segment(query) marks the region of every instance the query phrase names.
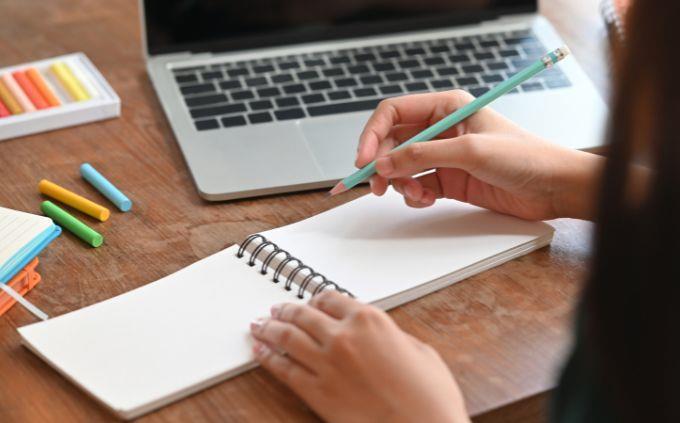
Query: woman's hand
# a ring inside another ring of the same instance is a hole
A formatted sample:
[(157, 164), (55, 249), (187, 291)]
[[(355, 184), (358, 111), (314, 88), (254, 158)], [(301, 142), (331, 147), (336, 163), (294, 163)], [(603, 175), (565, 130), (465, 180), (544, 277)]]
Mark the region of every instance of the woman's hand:
[[(545, 141), (527, 132), (489, 108), (483, 109), (453, 128), (443, 133), (434, 141), (414, 144), (397, 152), (388, 153), (395, 147), (474, 99), (470, 94), (459, 90), (447, 92), (413, 95), (389, 99), (382, 102), (368, 122), (361, 136), (356, 164), (360, 168), (376, 159), (377, 175), (371, 179), (371, 191), (378, 196), (384, 194), (390, 181), (396, 190), (404, 196), (407, 204), (413, 207), (429, 207), (439, 198), (455, 199), (529, 220), (545, 220), (559, 217), (592, 218), (595, 192), (603, 159), (596, 155), (564, 148)], [(417, 177), (413, 176), (432, 169), (436, 171)]]
[(386, 313), (333, 291), (327, 291), (313, 298), (309, 305), (285, 304), (272, 307), (272, 318), (254, 322), (250, 328), (256, 340), (254, 351), (256, 359), (276, 377), (293, 390), (322, 418), (329, 421), (398, 421), (469, 422), (458, 386), (446, 365), (434, 349), (402, 331)]

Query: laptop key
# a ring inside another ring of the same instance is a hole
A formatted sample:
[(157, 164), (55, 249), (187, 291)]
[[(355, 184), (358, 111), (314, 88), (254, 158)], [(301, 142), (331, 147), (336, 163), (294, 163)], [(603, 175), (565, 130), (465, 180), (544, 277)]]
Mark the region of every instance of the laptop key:
[(327, 93), (329, 99), (334, 100), (342, 100), (350, 98), (351, 96), (349, 92), (344, 90), (340, 90), (336, 91), (332, 91)]
[(199, 81), (196, 75), (192, 73), (193, 74), (183, 74), (175, 75), (175, 79), (178, 84), (194, 82), (195, 82)]
[(404, 92), (402, 88), (398, 85), (385, 85), (387, 86), (383, 86), (379, 87), (380, 92), (384, 95), (400, 94)]
[(268, 85), (267, 79), (264, 77), (256, 77), (252, 78), (249, 78), (245, 80), (246, 85), (250, 87), (262, 86), (263, 85)]
[(234, 69), (229, 69), (227, 70), (227, 74), (232, 78), (240, 76), (245, 76), (249, 75), (249, 72), (247, 68), (238, 68)]
[(355, 65), (353, 66), (349, 66), (347, 67), (347, 71), (351, 74), (358, 74), (369, 73), (370, 69), (365, 65)]
[(246, 111), (245, 105), (241, 103), (236, 103), (210, 107), (190, 109), (190, 114), (192, 118), (198, 118), (216, 116), (237, 113)]
[(277, 87), (268, 87), (266, 88), (262, 88), (257, 90), (258, 95), (262, 98), (278, 96), (281, 95), (280, 89)]
[(514, 48), (510, 48), (508, 49), (503, 49), (499, 51), (500, 56), (504, 58), (509, 58), (519, 56), (519, 52)]
[(413, 48), (407, 48), (405, 51), (406, 54), (410, 56), (415, 56), (427, 54), (423, 48), (419, 47), (415, 47)]
[(225, 117), (221, 119), (222, 126), (226, 128), (230, 127), (241, 126), (246, 125), (247, 122), (243, 116), (233, 116), (229, 117)]
[(485, 87), (474, 87), (470, 89), (469, 90), (469, 91), (473, 96), (478, 97), (484, 94), (489, 91), (489, 88)]
[(441, 79), (439, 80), (435, 80), (430, 82), (434, 89), (444, 89), (453, 88), (454, 84), (450, 80), (446, 79)]
[(329, 61), (333, 64), (338, 65), (343, 64), (347, 64), (351, 63), (351, 61), (349, 57), (343, 56), (338, 56), (336, 57), (331, 57)]
[(299, 63), (296, 61), (289, 61), (287, 62), (283, 62), (279, 63), (279, 69), (284, 70), (297, 69), (301, 67)]
[(204, 81), (205, 80), (206, 81), (216, 79), (220, 79), (224, 78), (222, 72), (218, 71), (215, 71), (211, 72), (204, 72), (201, 74)]
[(498, 83), (503, 82), (503, 78), (501, 75), (495, 74), (485, 74), (487, 75), (482, 75), (482, 80), (486, 83)]
[(384, 62), (380, 63), (374, 63), (373, 66), (374, 70), (380, 72), (392, 71), (396, 70), (396, 68), (393, 63), (387, 62)]
[(274, 114), (278, 120), (282, 120), (299, 119), (306, 117), (305, 113), (302, 109), (298, 108), (293, 108), (289, 109), (284, 109), (275, 111)]
[(181, 93), (185, 95), (212, 92), (216, 91), (215, 85), (212, 83), (205, 83), (203, 84), (188, 85), (180, 87)]
[(231, 95), (232, 99), (237, 100), (245, 100), (254, 98), (255, 96), (253, 92), (249, 90), (243, 90), (241, 91), (236, 91), (231, 93)]
[(274, 107), (273, 103), (269, 100), (260, 100), (258, 101), (253, 101), (249, 103), (250, 108), (255, 111), (258, 110), (264, 110), (273, 109)]
[(325, 80), (320, 80), (322, 81), (318, 81), (312, 82), (308, 84), (310, 89), (310, 90), (317, 91), (325, 90), (333, 88), (330, 82)]
[(307, 94), (309, 95), (304, 95), (301, 97), (303, 102), (306, 104), (311, 104), (324, 102), (325, 100), (324, 96), (321, 94)]
[(415, 70), (411, 71), (411, 74), (412, 78), (417, 79), (423, 79), (432, 78), (434, 75), (432, 71), (428, 69), (421, 69), (419, 70)]
[(285, 83), (293, 81), (293, 76), (289, 74), (277, 74), (271, 76), (271, 79), (273, 83)]
[(304, 60), (305, 66), (310, 67), (325, 66), (326, 64), (324, 60), (320, 58), (317, 58), (313, 59), (308, 59)]
[(219, 82), (219, 85), (221, 89), (226, 90), (230, 90), (235, 89), (242, 88), (242, 85), (240, 81), (236, 79), (232, 80), (228, 80)]
[(427, 91), (428, 89), (428, 85), (423, 82), (413, 82), (411, 83), (407, 83), (406, 82), (405, 87), (407, 91), (412, 92)]
[(460, 63), (465, 63), (470, 61), (469, 56), (466, 54), (455, 54), (449, 56), (449, 60), (450, 62), (455, 64)]
[(178, 73), (194, 71), (199, 70), (204, 70), (207, 68), (204, 66), (196, 66), (192, 67), (187, 67), (177, 68), (173, 69), (173, 73), (177, 74)]
[(431, 46), (430, 48), (430, 52), (433, 53), (444, 53), (449, 52), (452, 50), (451, 49), (448, 45), (442, 44), (444, 45), (439, 45)]
[(463, 51), (470, 51), (475, 49), (474, 45), (472, 43), (468, 42), (456, 42), (458, 43), (454, 43), (456, 50)]
[(473, 56), (477, 61), (491, 60), (495, 59), (495, 55), (493, 53), (489, 52), (475, 52), (474, 54), (473, 52)]
[(479, 65), (474, 64), (472, 65), (464, 65), (462, 66), (462, 70), (464, 74), (473, 74), (480, 73), (484, 72), (484, 71), (483, 67)]
[(394, 73), (389, 73), (385, 75), (386, 79), (391, 82), (395, 82), (408, 80), (408, 76), (403, 72), (396, 72)]
[(203, 120), (195, 121), (194, 123), (197, 130), (200, 131), (207, 130), (216, 129), (220, 127), (219, 122), (215, 119), (209, 119), (207, 120)]
[(299, 105), (300, 103), (297, 97), (281, 97), (283, 98), (279, 98), (275, 99), (276, 105), (280, 108), (290, 107)]
[(458, 75), (459, 73), (458, 69), (454, 67), (439, 67), (441, 68), (436, 68), (436, 71), (439, 76), (447, 76)]
[(366, 88), (362, 88), (354, 89), (353, 91), (355, 96), (358, 97), (370, 97), (377, 96), (378, 94), (374, 88), (368, 87)]
[(398, 62), (401, 67), (401, 68), (406, 69), (418, 67), (420, 67), (420, 63), (416, 60), (410, 59), (412, 60), (403, 60)]
[(260, 112), (262, 113), (257, 113), (249, 114), (248, 116), (248, 120), (249, 120), (251, 124), (256, 124), (269, 122), (273, 121), (273, 119), (272, 115), (268, 112)]
[(375, 109), (381, 100), (379, 99), (372, 99), (370, 100), (364, 100), (349, 102), (334, 103), (325, 105), (311, 106), (306, 109), (310, 116), (319, 116), (352, 112), (372, 110)]
[(364, 75), (359, 78), (362, 84), (367, 85), (373, 85), (382, 83), (383, 81), (382, 77), (379, 75)]
[(340, 88), (345, 87), (350, 87), (358, 85), (358, 84), (355, 78), (343, 78), (339, 79), (335, 79), (334, 81), (336, 86)]
[(283, 87), (283, 89), (286, 94), (294, 94), (306, 92), (307, 90), (304, 84), (291, 84), (293, 85), (288, 85)]
[(362, 53), (354, 56), (355, 61), (359, 63), (364, 62), (373, 62), (377, 60), (377, 56), (375, 54), (369, 53)]
[(224, 94), (216, 94), (212, 95), (207, 95), (191, 97), (185, 98), (185, 102), (188, 107), (192, 107), (201, 106), (220, 103), (227, 101), (227, 96)]
[(274, 67), (269, 64), (265, 64), (267, 65), (257, 65), (253, 66), (253, 72), (257, 74), (264, 73), (272, 72), (274, 71)]
[(459, 86), (466, 88), (471, 86), (475, 86), (479, 84), (478, 78), (474, 77), (463, 77), (461, 78), (457, 78), (457, 82)]
[(326, 77), (331, 77), (344, 76), (345, 74), (344, 70), (341, 68), (327, 68), (329, 69), (324, 69), (322, 70), (322, 74)]
[(396, 50), (389, 50), (385, 51), (379, 52), (379, 56), (383, 59), (388, 59), (401, 57), (400, 51)]
[(319, 73), (315, 70), (310, 70), (308, 71), (302, 71), (297, 73), (298, 78), (301, 80), (307, 80), (316, 79), (320, 78), (320, 77)]
[(500, 47), (500, 43), (498, 41), (494, 40), (484, 40), (479, 42), (480, 46), (487, 48), (489, 48)]
[(491, 70), (505, 70), (509, 69), (509, 65), (507, 63), (503, 62), (490, 62), (485, 65)]
[(441, 57), (428, 57), (422, 60), (425, 64), (430, 66), (443, 65), (445, 64), (445, 60)]

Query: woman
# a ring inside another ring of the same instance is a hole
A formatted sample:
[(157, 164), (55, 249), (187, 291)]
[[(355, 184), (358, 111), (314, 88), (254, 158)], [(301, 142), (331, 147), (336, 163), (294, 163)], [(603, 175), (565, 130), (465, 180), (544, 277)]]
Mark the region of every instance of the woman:
[[(612, 111), (608, 159), (558, 147), (527, 133), (491, 110), (483, 110), (434, 142), (419, 144), (389, 155), (387, 151), (411, 135), (471, 100), (469, 95), (456, 92), (410, 96), (384, 101), (367, 124), (360, 141), (356, 166), (362, 166), (378, 156), (378, 175), (371, 180), (372, 193), (383, 195), (389, 181), (411, 207), (428, 207), (437, 200), (456, 199), (526, 219), (539, 220), (561, 217), (594, 218), (598, 225), (595, 257), (578, 313), (575, 346), (562, 375), (552, 409), (553, 422), (680, 421), (680, 407), (675, 406), (680, 380), (680, 303), (680, 271), (675, 263), (680, 255), (680, 141), (675, 123), (680, 117), (680, 60), (674, 50), (680, 38), (680, 1), (647, 0), (634, 6), (629, 24), (628, 47), (620, 53)], [(323, 293), (306, 305), (280, 305), (273, 307), (271, 320), (254, 322), (251, 329), (257, 341), (254, 354), (263, 366), (285, 383), (324, 419), (335, 421), (391, 420), (464, 422), (469, 420), (456, 380), (435, 350), (400, 330), (385, 313), (337, 294)], [(437, 172), (414, 178), (416, 174), (433, 167)]]

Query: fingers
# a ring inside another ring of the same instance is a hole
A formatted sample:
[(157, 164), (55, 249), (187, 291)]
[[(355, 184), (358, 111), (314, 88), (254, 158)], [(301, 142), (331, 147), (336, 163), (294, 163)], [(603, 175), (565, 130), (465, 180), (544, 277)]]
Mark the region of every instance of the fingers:
[(434, 168), (456, 168), (471, 172), (478, 166), (483, 157), (484, 143), (480, 136), (474, 135), (465, 135), (454, 139), (436, 140), (428, 142), (416, 143), (402, 149), (394, 151), (388, 155), (379, 158), (376, 163), (376, 171), (382, 177), (390, 179), (413, 175)]
[(419, 94), (393, 98), (382, 101), (377, 108), (367, 123), (360, 137), (358, 152), (356, 163), (357, 167), (363, 167), (376, 157), (380, 145), (387, 138), (395, 125), (422, 124), (429, 126), (433, 121), (438, 120), (473, 100), (470, 94), (460, 90), (449, 91), (431, 94)]
[(309, 335), (299, 328), (292, 324), (272, 319), (260, 319), (251, 323), (251, 332), (255, 339), (270, 346), (276, 350), (281, 350), (286, 352), (297, 361), (303, 363), (311, 363), (317, 361), (319, 352), (319, 346)]
[(261, 342), (256, 342), (253, 347), (253, 352), (256, 360), (279, 380), (294, 390), (300, 396), (306, 387), (311, 386), (314, 376), (309, 370), (290, 358), (280, 354), (274, 351), (265, 344)]
[(330, 291), (325, 291), (315, 296), (310, 300), (309, 305), (318, 309), (329, 315), (338, 319), (341, 319), (362, 307), (362, 304), (356, 300), (348, 296), (335, 291), (329, 290)]
[(276, 305), (272, 308), (271, 313), (273, 318), (279, 321), (292, 324), (304, 331), (316, 341), (321, 343), (327, 340), (337, 324), (336, 320), (316, 308), (301, 304), (288, 303)]

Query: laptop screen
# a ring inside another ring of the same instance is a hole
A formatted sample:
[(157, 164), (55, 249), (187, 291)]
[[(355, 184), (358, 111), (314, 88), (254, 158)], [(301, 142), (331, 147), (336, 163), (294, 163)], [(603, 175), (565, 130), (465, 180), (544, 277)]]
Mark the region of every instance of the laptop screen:
[(146, 30), (147, 48), (150, 55), (184, 51), (229, 51), (323, 40), (339, 39), (430, 28), (448, 27), (459, 24), (472, 23), (506, 14), (531, 12), (537, 10), (537, 0), (143, 0)]

